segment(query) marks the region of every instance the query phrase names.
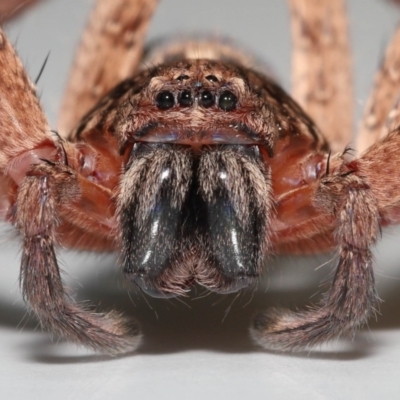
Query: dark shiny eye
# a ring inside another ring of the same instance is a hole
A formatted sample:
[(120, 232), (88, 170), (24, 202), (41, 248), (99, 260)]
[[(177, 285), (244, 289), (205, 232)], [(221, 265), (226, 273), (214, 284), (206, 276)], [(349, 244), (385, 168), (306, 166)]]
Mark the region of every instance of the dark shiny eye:
[(232, 92), (228, 91), (223, 91), (220, 96), (218, 104), (221, 109), (225, 111), (231, 111), (235, 109), (237, 104), (237, 98)]
[(189, 76), (187, 75), (181, 75), (176, 78), (178, 81), (181, 81), (189, 79)]
[(218, 78), (214, 75), (209, 75), (205, 77), (207, 78), (206, 79), (211, 82), (218, 82)]
[(202, 106), (207, 108), (212, 106), (214, 103), (214, 96), (210, 91), (206, 90), (202, 92), (200, 98), (200, 103)]
[(156, 101), (158, 108), (163, 109), (168, 109), (173, 107), (175, 103), (174, 97), (172, 93), (169, 91), (162, 91), (157, 95), (156, 100)]
[(192, 96), (190, 91), (188, 90), (183, 90), (180, 94), (178, 101), (181, 106), (188, 107), (188, 106), (192, 105)]

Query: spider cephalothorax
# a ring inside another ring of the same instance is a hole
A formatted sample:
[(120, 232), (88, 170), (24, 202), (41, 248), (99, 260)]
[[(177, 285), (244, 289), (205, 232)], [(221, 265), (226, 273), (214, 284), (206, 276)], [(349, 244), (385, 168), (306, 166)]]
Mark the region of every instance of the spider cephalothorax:
[[(265, 256), (268, 252), (270, 214), (274, 204), (271, 194), (271, 161), (276, 147), (295, 131), (299, 149), (302, 143), (309, 149), (326, 148), (326, 143), (312, 122), (289, 96), (272, 81), (262, 75), (239, 64), (241, 54), (224, 44), (225, 51), (230, 51), (230, 57), (225, 61), (199, 58), (178, 60), (176, 54), (173, 61), (145, 71), (119, 84), (81, 122), (73, 134), (80, 140), (102, 136), (106, 130), (118, 141), (120, 152), (127, 160), (119, 194), (118, 209), (122, 238), (122, 264), (127, 275), (146, 292), (164, 297), (184, 293), (194, 281), (219, 292), (236, 291), (248, 285), (260, 274)], [(307, 162), (307, 169), (316, 177), (321, 173), (326, 156), (322, 153)], [(182, 49), (197, 47), (196, 54), (208, 53), (217, 46), (213, 41), (181, 44)], [(165, 49), (165, 57), (169, 60), (169, 52)], [(313, 165), (319, 171), (312, 171)]]
[[(60, 244), (74, 248), (118, 251), (125, 276), (150, 295), (165, 298), (185, 294), (195, 282), (217, 293), (231, 293), (248, 286), (260, 275), (269, 254), (285, 252), (303, 254), (338, 249), (338, 267), (331, 287), (319, 305), (302, 312), (274, 310), (257, 316), (251, 329), (252, 336), (260, 345), (288, 350), (316, 344), (340, 335), (353, 333), (374, 311), (377, 304), (370, 247), (375, 243), (381, 225), (399, 222), (400, 183), (393, 173), (384, 182), (376, 176), (377, 163), (388, 171), (398, 170), (400, 160), (395, 150), (400, 146), (397, 124), (399, 85), (392, 82), (387, 68), (400, 60), (391, 44), (378, 77), (381, 84), (374, 90), (363, 121), (362, 143), (373, 137), (384, 136), (358, 159), (350, 159), (345, 148), (351, 130), (351, 105), (350, 71), (344, 6), (342, 1), (318, 0), (291, 0), (296, 83), (294, 93), (301, 106), (263, 72), (249, 68), (248, 56), (231, 45), (211, 40), (179, 42), (153, 53), (140, 69), (144, 34), (156, 1), (135, 0), (97, 1), (79, 53), (62, 112), (58, 135), (52, 134), (38, 103), (34, 89), (3, 32), (0, 38), (0, 147), (0, 215), (15, 225), (22, 237), (21, 283), (24, 296), (43, 326), (72, 341), (113, 353), (126, 351), (139, 345), (139, 326), (114, 313), (96, 314), (75, 303), (66, 293), (61, 280), (54, 248)], [(102, 29), (110, 21), (121, 21), (110, 29)]]

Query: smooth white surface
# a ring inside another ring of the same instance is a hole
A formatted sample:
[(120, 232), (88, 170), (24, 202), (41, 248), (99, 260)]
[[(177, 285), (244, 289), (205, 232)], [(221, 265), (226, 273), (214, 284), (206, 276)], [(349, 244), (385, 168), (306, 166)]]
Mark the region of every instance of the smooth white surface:
[[(0, 399), (181, 399), (364, 399), (398, 399), (400, 394), (400, 294), (400, 234), (386, 233), (376, 252), (378, 290), (383, 300), (381, 316), (351, 342), (333, 343), (309, 353), (289, 355), (264, 352), (250, 342), (247, 331), (253, 313), (273, 305), (304, 306), (317, 291), (319, 283), (332, 270), (328, 265), (315, 269), (328, 258), (281, 258), (273, 262), (268, 275), (255, 292), (251, 291), (240, 295), (202, 297), (201, 291), (183, 302), (177, 300), (165, 301), (147, 298), (136, 292), (129, 295), (117, 272), (115, 257), (110, 256), (62, 253), (62, 261), (68, 280), (81, 297), (105, 308), (115, 307), (136, 318), (141, 322), (145, 336), (144, 344), (137, 353), (114, 359), (97, 355), (64, 343), (51, 342), (48, 335), (36, 329), (37, 323), (33, 318), (27, 318), (18, 289), (18, 251), (16, 246), (9, 243), (10, 233), (4, 233), (0, 254), (1, 269), (0, 288)], [(289, 87), (290, 63), (288, 18), (284, 0), (220, 0), (194, 1), (164, 0), (153, 21), (150, 38), (178, 32), (212, 32), (237, 38), (270, 64), (285, 86)], [(50, 50), (50, 58), (39, 84), (42, 102), (53, 126), (74, 49), (91, 3), (81, 0), (48, 0), (9, 25), (7, 29), (31, 75), (35, 78), (46, 55)], [(371, 0), (350, 0), (349, 5), (351, 15), (358, 111), (366, 99), (373, 73), (400, 12), (383, 1)]]

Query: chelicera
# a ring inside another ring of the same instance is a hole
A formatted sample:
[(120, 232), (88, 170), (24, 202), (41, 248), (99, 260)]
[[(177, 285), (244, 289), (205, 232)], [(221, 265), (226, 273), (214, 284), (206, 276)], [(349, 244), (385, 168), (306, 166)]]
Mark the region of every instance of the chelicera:
[[(250, 57), (233, 46), (213, 40), (183, 41), (152, 51), (141, 67), (145, 31), (157, 2), (153, 0), (97, 1), (77, 56), (61, 114), (57, 136), (49, 128), (32, 85), (4, 32), (0, 37), (0, 171), (0, 216), (15, 226), (22, 238), (21, 283), (24, 298), (43, 326), (68, 340), (111, 353), (124, 352), (136, 348), (141, 340), (138, 324), (114, 313), (102, 314), (89, 311), (66, 294), (54, 250), (59, 245), (80, 249), (118, 251), (125, 276), (150, 296), (165, 298), (186, 294), (195, 283), (220, 294), (235, 292), (251, 285), (260, 275), (270, 254), (288, 253), (297, 254), (314, 253), (337, 249), (338, 263), (332, 285), (319, 305), (301, 312), (274, 309), (257, 315), (251, 328), (252, 337), (262, 346), (288, 350), (314, 345), (342, 335), (350, 335), (374, 313), (378, 302), (374, 281), (371, 249), (382, 226), (399, 222), (400, 184), (395, 172), (399, 169), (398, 95), (400, 86), (391, 73), (400, 60), (396, 50), (398, 32), (389, 46), (362, 122), (359, 150), (366, 150), (359, 158), (351, 159), (345, 150), (352, 128), (349, 52), (344, 1), (290, 0), (295, 68), (294, 100), (265, 72), (248, 67)], [(377, 172), (378, 167), (389, 172), (384, 181)]]

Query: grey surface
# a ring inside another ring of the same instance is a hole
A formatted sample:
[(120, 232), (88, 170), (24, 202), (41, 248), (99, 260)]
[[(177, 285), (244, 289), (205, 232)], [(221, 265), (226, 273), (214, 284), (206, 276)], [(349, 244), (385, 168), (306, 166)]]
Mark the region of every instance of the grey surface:
[[(63, 343), (52, 343), (47, 334), (41, 332), (33, 318), (27, 318), (18, 289), (18, 251), (10, 231), (4, 232), (0, 250), (2, 271), (0, 281), (0, 399), (138, 399), (204, 399), (243, 399), (247, 398), (296, 399), (398, 399), (400, 394), (399, 370), (400, 358), (400, 298), (399, 233), (393, 229), (387, 232), (376, 250), (376, 269), (379, 292), (384, 301), (381, 308), (382, 315), (351, 342), (339, 342), (321, 347), (312, 352), (288, 355), (265, 352), (253, 345), (246, 334), (253, 312), (273, 305), (304, 306), (318, 290), (318, 284), (332, 270), (329, 265), (318, 268), (328, 257), (302, 258), (280, 258), (271, 263), (269, 273), (254, 292), (250, 291), (239, 296), (206, 296), (200, 291), (185, 301), (163, 301), (146, 298), (136, 291), (130, 294), (118, 276), (115, 258), (111, 256), (65, 253), (61, 254), (68, 281), (82, 298), (105, 307), (115, 307), (137, 318), (142, 324), (146, 339), (137, 354), (114, 359), (109, 359)], [(290, 62), (288, 18), (283, 0), (265, 1), (194, 1), (164, 0), (152, 24), (150, 37), (180, 32), (211, 32), (235, 37), (270, 64), (285, 86), (289, 88)], [(50, 51), (50, 59), (39, 84), (42, 102), (53, 126), (74, 49), (91, 3), (81, 0), (48, 0), (9, 25), (7, 29), (32, 77), (36, 76), (46, 55)], [(364, 102), (385, 43), (396, 24), (398, 11), (383, 1), (351, 0), (349, 6), (351, 16), (358, 112)]]

